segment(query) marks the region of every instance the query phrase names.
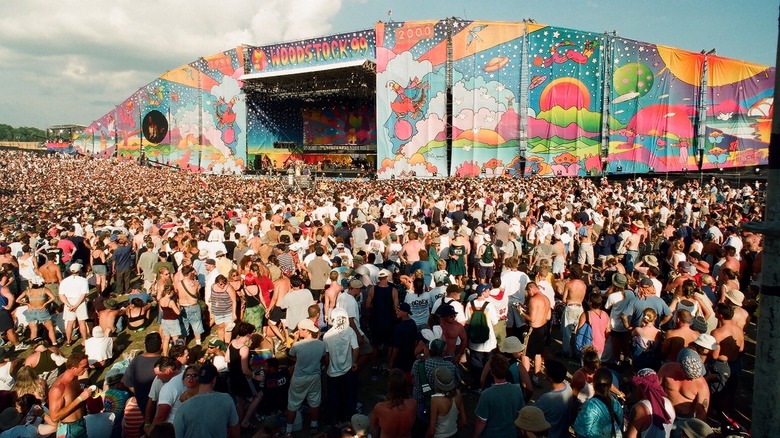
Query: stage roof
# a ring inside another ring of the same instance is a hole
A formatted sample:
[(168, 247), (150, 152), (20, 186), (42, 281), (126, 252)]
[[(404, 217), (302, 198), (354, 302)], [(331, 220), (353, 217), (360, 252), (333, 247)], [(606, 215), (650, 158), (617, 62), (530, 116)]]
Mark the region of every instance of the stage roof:
[(315, 66), (279, 71), (263, 72), (243, 75), (239, 79), (244, 81), (244, 89), (248, 92), (262, 93), (267, 99), (278, 99), (299, 98), (304, 100), (333, 95), (343, 95), (359, 97), (369, 97), (375, 93), (376, 64), (372, 61), (367, 59), (363, 59), (334, 64)]

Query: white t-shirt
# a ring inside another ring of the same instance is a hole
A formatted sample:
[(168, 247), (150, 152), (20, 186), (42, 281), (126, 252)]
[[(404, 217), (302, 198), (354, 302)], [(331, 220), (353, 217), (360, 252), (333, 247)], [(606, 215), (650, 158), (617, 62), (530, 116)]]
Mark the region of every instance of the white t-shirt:
[(336, 307), (346, 310), (349, 318), (353, 318), (360, 334), (363, 334), (360, 328), (360, 315), (359, 306), (354, 296), (353, 296), (346, 291), (343, 291), (338, 295), (336, 303)]
[(160, 390), (158, 402), (158, 406), (164, 404), (172, 407), (168, 416), (164, 421), (171, 422), (174, 420), (176, 411), (181, 404), (180, 397), (182, 393), (186, 390), (183, 380), (183, 370), (181, 373), (175, 376), (168, 382), (164, 384)]
[[(444, 303), (448, 304), (453, 307), (456, 313), (455, 320), (464, 326), (467, 320), (464, 309), (463, 304), (458, 301), (454, 299), (444, 297)], [(433, 304), (431, 312), (435, 313), (438, 308), (442, 303), (442, 299), (441, 297), (433, 301)]]
[[(499, 319), (498, 313), (492, 304), (481, 298), (477, 298), (472, 302), (475, 309), (479, 310), (486, 302), (488, 303), (484, 310), (487, 318), (490, 333), (489, 338), (485, 343), (476, 343), (469, 341), (469, 348), (474, 351), (483, 352), (489, 352), (497, 347), (497, 342), (493, 326), (498, 323)], [(466, 315), (467, 321), (471, 319), (472, 309), (472, 304), (468, 304), (466, 307)]]
[(74, 304), (84, 296), (89, 293), (89, 285), (87, 279), (78, 275), (71, 275), (61, 281), (59, 290), (59, 294), (65, 296), (70, 303)]
[(113, 357), (113, 339), (108, 337), (90, 337), (84, 343), (85, 353), (87, 354), (89, 363), (92, 364), (104, 361)]
[(332, 311), (331, 318), (335, 324), (322, 336), (325, 343), (325, 351), (329, 354), (329, 359), (327, 373), (329, 377), (337, 377), (346, 374), (352, 367), (352, 358), (353, 350), (359, 348), (357, 337), (354, 331), (349, 325), (349, 318), (345, 310), (339, 308)]

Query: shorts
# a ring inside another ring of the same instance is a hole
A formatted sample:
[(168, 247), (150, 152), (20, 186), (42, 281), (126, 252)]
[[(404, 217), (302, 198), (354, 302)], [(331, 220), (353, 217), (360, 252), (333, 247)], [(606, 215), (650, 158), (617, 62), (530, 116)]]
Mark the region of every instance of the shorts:
[(66, 423), (60, 422), (57, 427), (55, 436), (58, 438), (87, 438), (86, 422), (84, 417), (70, 423)]
[(217, 314), (213, 315), (214, 322), (216, 325), (225, 324), (229, 324), (233, 322), (234, 322), (234, 317), (232, 313), (228, 313), (230, 314), (223, 314), (219, 315)]
[(288, 394), (288, 410), (293, 411), (297, 411), (301, 406), (305, 399), (310, 407), (315, 409), (321, 405), (321, 375), (315, 375), (313, 376), (300, 376), (292, 378)]
[(93, 265), (92, 270), (92, 272), (96, 275), (105, 275), (108, 273), (106, 265)]
[(192, 327), (193, 334), (197, 336), (203, 333), (204, 329), (201, 315), (203, 314), (199, 304), (183, 307), (180, 316), (185, 332), (188, 332), (188, 328)]
[(163, 335), (170, 336), (181, 336), (181, 328), (180, 323), (178, 319), (173, 320), (167, 319), (162, 319), (161, 324), (162, 331)]
[(43, 323), (51, 320), (51, 316), (47, 310), (43, 309), (28, 309), (23, 312), (23, 313), (28, 323), (32, 324), (33, 323)]
[(277, 306), (271, 311), (268, 318), (269, 322), (275, 325), (287, 317), (287, 310)]
[(3, 308), (0, 311), (0, 332), (3, 332), (14, 329), (14, 322), (9, 311)]
[(75, 311), (70, 311), (66, 305), (63, 311), (63, 320), (67, 322), (68, 321), (76, 321), (74, 320), (82, 321), (86, 321), (88, 318), (87, 310), (87, 306), (85, 302), (82, 302), (76, 309)]
[(545, 331), (546, 326), (535, 328), (531, 328), (527, 336), (525, 344), (526, 348), (525, 355), (532, 359), (537, 355), (542, 355), (545, 345)]
[(513, 303), (509, 303), (507, 310), (507, 322), (506, 326), (510, 328), (518, 328), (523, 327), (526, 323), (525, 319), (521, 316), (516, 307)]
[(360, 343), (359, 344), (359, 355), (366, 355), (372, 353), (373, 349), (369, 340), (364, 335), (364, 341)]

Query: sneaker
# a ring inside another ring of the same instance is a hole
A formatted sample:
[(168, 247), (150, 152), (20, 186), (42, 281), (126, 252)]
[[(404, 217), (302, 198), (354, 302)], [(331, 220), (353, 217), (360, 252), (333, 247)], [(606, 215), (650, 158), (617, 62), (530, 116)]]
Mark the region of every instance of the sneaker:
[(20, 343), (14, 347), (14, 350), (15, 352), (22, 351), (28, 348), (29, 347), (27, 344), (23, 343)]

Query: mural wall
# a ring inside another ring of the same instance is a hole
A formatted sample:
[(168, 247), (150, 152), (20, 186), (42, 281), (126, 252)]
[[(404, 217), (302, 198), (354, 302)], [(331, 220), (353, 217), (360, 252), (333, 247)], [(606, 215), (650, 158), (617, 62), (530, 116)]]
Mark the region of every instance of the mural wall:
[(378, 177), (383, 178), (416, 176), (420, 177), (443, 176), (447, 173), (446, 110), (445, 70), (447, 57), (447, 20), (429, 21), (377, 23), (376, 34), (376, 61), (377, 73), (376, 88), (377, 147)]
[(309, 108), (303, 110), (303, 144), (320, 145), (367, 145), (376, 144), (376, 120), (374, 116), (374, 108), (365, 106), (353, 108), (337, 106), (333, 108)]
[(470, 22), (453, 20), (452, 45), (452, 106), (452, 156), (449, 175), (462, 176), (476, 176), (483, 172), (488, 175), (514, 174), (519, 171), (520, 125), (520, 85), (524, 23)]
[(708, 60), (706, 129), (703, 145), (703, 169), (741, 167), (767, 164), (773, 107), (774, 82), (776, 73), (774, 68), (709, 55)]
[(199, 59), (170, 71), (137, 91), (113, 110), (88, 126), (83, 135), (73, 142), (78, 152), (105, 157), (115, 156), (119, 159), (137, 159), (143, 156), (150, 161), (194, 171), (204, 171), (220, 173), (241, 173), (246, 167), (246, 105), (239, 78), (244, 72), (242, 47)]
[(527, 49), (528, 73), (528, 135), (526, 175), (533, 174), (541, 176), (573, 176), (598, 175), (601, 171), (601, 155), (603, 96), (604, 40), (602, 35), (568, 29), (545, 26), (529, 32)]

